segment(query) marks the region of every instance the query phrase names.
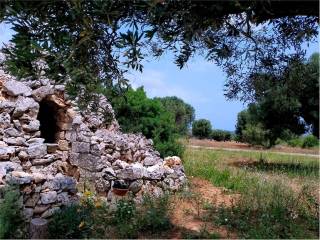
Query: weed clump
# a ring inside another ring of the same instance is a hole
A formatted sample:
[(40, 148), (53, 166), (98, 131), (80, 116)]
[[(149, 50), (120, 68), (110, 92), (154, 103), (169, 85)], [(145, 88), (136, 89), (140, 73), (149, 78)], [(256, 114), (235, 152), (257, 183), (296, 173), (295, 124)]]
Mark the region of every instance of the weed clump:
[(88, 195), (77, 204), (69, 206), (56, 213), (53, 217), (49, 227), (50, 238), (135, 238), (146, 233), (152, 234), (156, 234), (169, 229), (171, 225), (168, 212), (169, 208), (169, 204), (168, 197), (166, 196), (156, 199), (146, 195), (142, 204), (136, 204), (131, 198), (119, 200), (116, 204), (115, 209), (110, 208), (106, 205), (98, 198), (91, 194), (88, 198)]
[(264, 184), (260, 183), (253, 186), (247, 193), (242, 195), (238, 203), (230, 208), (220, 206), (214, 209), (212, 216), (215, 222), (221, 225), (225, 225), (233, 229), (237, 229), (244, 238), (251, 238), (255, 239), (266, 238), (313, 238), (319, 235), (318, 224), (319, 220), (317, 214), (317, 205), (313, 196), (309, 193), (307, 189), (303, 189), (298, 195), (282, 185), (270, 184)]
[(13, 186), (9, 186), (1, 190), (0, 195), (0, 239), (15, 238), (21, 238), (23, 235), (24, 226), (24, 222), (21, 210), (22, 207), (19, 200), (20, 196), (18, 189)]

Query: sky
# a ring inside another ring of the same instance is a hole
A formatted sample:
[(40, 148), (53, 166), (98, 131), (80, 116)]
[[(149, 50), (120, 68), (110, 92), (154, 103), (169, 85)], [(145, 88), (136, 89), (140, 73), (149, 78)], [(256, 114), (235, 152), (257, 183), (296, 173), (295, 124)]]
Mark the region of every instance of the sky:
[[(138, 87), (143, 85), (149, 97), (177, 96), (194, 107), (196, 115), (196, 119), (204, 118), (210, 120), (213, 128), (234, 131), (238, 112), (239, 112), (247, 107), (241, 102), (237, 101), (231, 101), (226, 99), (223, 94), (223, 90), (226, 77), (222, 70), (212, 62), (208, 62), (199, 56), (195, 57), (188, 63), (186, 67), (180, 70), (173, 62), (173, 55), (167, 54), (158, 59), (151, 59), (145, 62), (143, 73), (135, 72), (130, 72), (127, 76), (133, 87)], [(13, 33), (9, 26), (0, 23), (0, 47), (4, 43), (9, 41)], [(307, 56), (318, 50), (318, 44), (315, 43), (305, 47), (307, 50)]]

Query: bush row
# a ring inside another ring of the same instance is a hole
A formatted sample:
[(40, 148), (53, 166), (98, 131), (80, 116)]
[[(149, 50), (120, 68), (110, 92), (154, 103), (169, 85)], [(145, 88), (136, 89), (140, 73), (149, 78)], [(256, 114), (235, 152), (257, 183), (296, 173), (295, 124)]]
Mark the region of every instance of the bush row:
[(290, 139), (286, 141), (279, 139), (276, 142), (276, 144), (283, 145), (287, 145), (293, 147), (309, 148), (318, 147), (319, 145), (319, 141), (315, 136), (311, 135), (306, 135), (308, 136), (297, 137)]

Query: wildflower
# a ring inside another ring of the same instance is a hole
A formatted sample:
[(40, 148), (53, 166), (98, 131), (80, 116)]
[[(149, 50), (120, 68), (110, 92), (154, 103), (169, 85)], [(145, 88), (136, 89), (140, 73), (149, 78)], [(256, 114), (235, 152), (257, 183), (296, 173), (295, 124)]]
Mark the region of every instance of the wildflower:
[(98, 208), (102, 206), (102, 202), (99, 200), (95, 202), (95, 207)]
[(79, 225), (78, 227), (79, 227), (80, 230), (85, 224), (83, 220)]
[(88, 191), (85, 191), (84, 194), (86, 197), (91, 197), (92, 196), (92, 192)]

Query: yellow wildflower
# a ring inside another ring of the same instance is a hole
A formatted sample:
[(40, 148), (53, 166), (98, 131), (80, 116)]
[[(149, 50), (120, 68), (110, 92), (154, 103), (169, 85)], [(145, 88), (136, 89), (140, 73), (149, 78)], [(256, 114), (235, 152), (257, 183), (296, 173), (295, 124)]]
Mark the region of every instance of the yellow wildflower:
[(83, 220), (79, 225), (78, 227), (79, 227), (80, 230), (85, 224)]

